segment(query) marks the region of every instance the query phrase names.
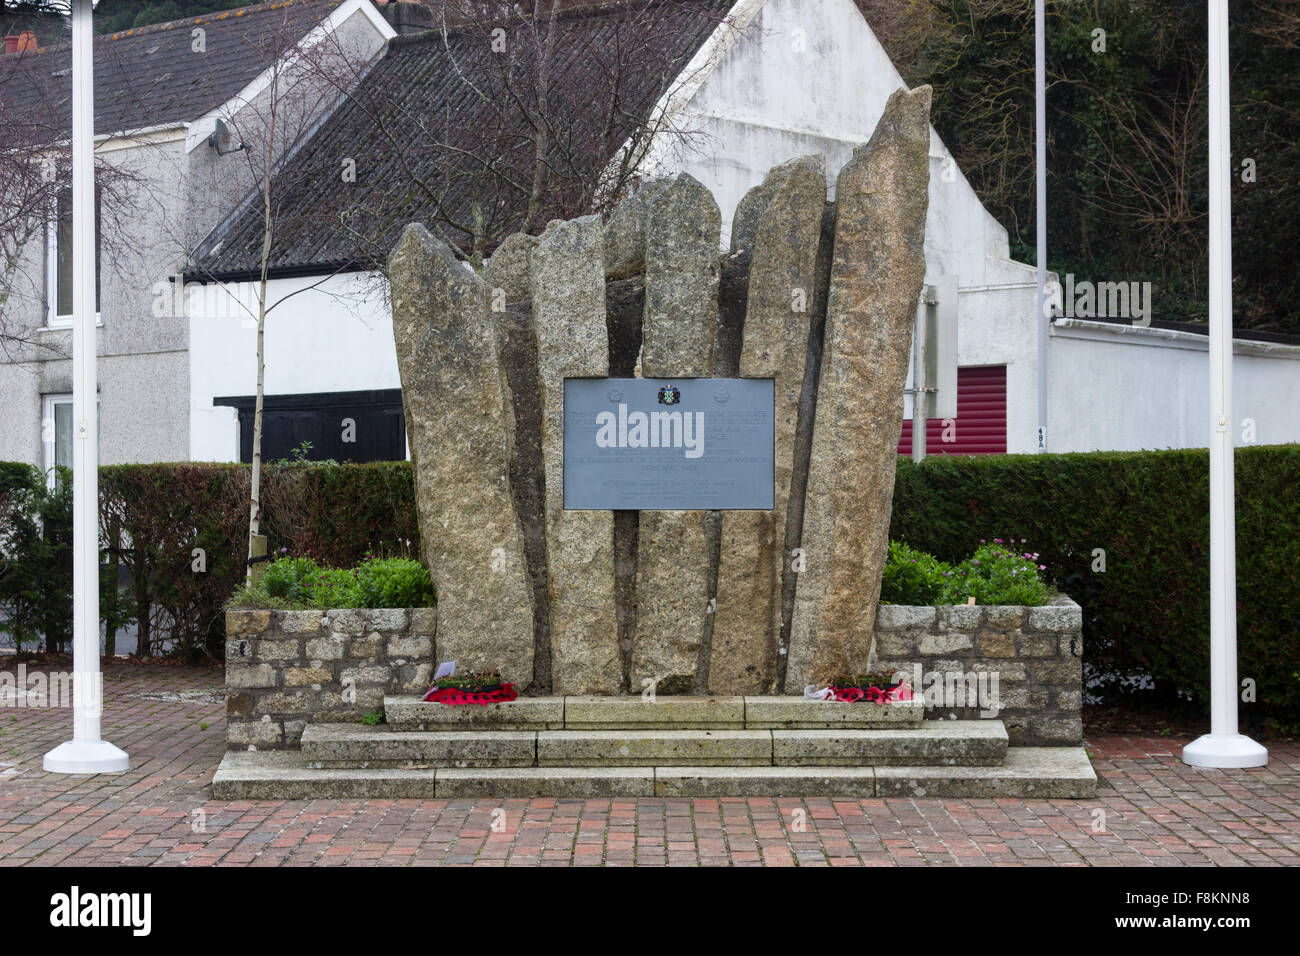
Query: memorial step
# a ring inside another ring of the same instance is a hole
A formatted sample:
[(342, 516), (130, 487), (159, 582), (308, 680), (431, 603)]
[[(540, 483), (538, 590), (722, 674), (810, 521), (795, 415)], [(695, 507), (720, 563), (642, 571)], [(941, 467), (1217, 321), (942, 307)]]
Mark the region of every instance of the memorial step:
[(542, 731), (537, 734), (538, 767), (653, 766), (771, 766), (773, 757), (772, 731), (762, 730), (696, 729), (621, 730), (578, 730)]
[(632, 696), (521, 697), (509, 703), (455, 706), (421, 701), (418, 697), (390, 696), (384, 700), (386, 726), (397, 732), (480, 729), (515, 730), (659, 730), (710, 729), (723, 730), (919, 728), (925, 714), (922, 700), (895, 702), (889, 704), (814, 702), (791, 696), (659, 696), (653, 700)]
[(773, 730), (773, 764), (779, 766), (929, 766), (940, 767), (963, 766), (1001, 766), (1008, 751), (1008, 735), (1002, 720), (978, 720), (926, 721), (917, 729), (849, 729)]
[(325, 723), (307, 725), (300, 741), (302, 755), (308, 766), (317, 769), (331, 768), (508, 767), (535, 766), (537, 757), (537, 733), (533, 731), (509, 730), (397, 731), (385, 726)]
[(540, 797), (717, 797), (730, 796), (1078, 799), (1095, 797), (1097, 780), (1083, 748), (1011, 747), (1001, 767), (951, 766), (806, 767), (802, 766), (676, 767), (519, 767), (414, 769), (314, 769), (297, 751), (230, 752), (225, 755), (212, 783), (214, 800), (417, 799)]
[(1007, 751), (1008, 739), (1004, 725), (998, 720), (927, 721), (918, 729), (822, 729), (774, 730), (658, 729), (505, 731), (492, 729), (417, 731), (396, 731), (383, 726), (326, 723), (308, 725), (301, 739), (302, 756), (311, 768), (527, 767), (666, 766), (779, 766), (1000, 765)]

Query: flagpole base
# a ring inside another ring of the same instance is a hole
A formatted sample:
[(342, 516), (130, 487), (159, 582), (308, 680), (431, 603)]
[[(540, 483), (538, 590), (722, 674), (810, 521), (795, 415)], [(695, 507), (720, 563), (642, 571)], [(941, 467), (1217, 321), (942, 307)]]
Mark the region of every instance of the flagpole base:
[(1212, 768), (1245, 768), (1265, 766), (1268, 762), (1268, 752), (1266, 748), (1245, 735), (1237, 734), (1210, 734), (1203, 735), (1184, 747), (1182, 753), (1182, 761), (1189, 766)]
[(118, 773), (129, 769), (129, 757), (127, 753), (109, 742), (100, 740), (94, 741), (72, 740), (63, 743), (44, 755), (43, 769), (48, 772), (70, 774)]

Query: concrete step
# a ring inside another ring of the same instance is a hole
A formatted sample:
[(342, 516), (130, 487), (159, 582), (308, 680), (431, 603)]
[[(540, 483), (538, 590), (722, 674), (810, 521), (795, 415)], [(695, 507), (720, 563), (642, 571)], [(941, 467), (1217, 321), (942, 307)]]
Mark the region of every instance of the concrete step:
[(974, 721), (928, 721), (917, 729), (752, 730), (700, 729), (541, 730), (537, 731), (478, 729), (415, 731), (354, 724), (310, 724), (303, 733), (300, 751), (309, 768), (474, 768), (501, 767), (774, 766), (999, 765), (1007, 751), (1007, 734), (1000, 720)]
[(313, 724), (305, 728), (300, 744), (303, 757), (309, 767), (317, 769), (337, 768), (512, 767), (534, 766), (537, 758), (537, 734), (533, 731), (498, 730), (421, 731), (397, 731), (385, 726), (371, 726), (352, 724)]
[(821, 730), (773, 730), (773, 764), (780, 766), (878, 766), (1002, 766), (1008, 750), (1008, 735), (1001, 720), (924, 721), (919, 729)]
[(879, 767), (876, 771), (876, 797), (915, 797), (1089, 799), (1096, 797), (1097, 778), (1083, 746), (1069, 747), (1010, 747), (1001, 767)]
[(920, 699), (883, 704), (824, 701), (807, 701), (799, 697), (783, 696), (752, 696), (745, 698), (745, 728), (750, 729), (857, 729), (890, 728), (899, 729), (920, 727), (924, 718), (924, 702)]
[(1083, 748), (1024, 748), (1009, 748), (1005, 762), (1001, 767), (884, 767), (805, 767), (657, 768), (654, 791), (658, 797), (833, 796), (1084, 799), (1096, 796), (1096, 777)]
[(385, 727), (395, 731), (467, 730), (471, 729), (522, 730), (561, 729), (564, 725), (564, 697), (519, 698), (511, 702), (482, 705), (449, 706), (445, 704), (425, 702), (414, 696), (385, 696), (384, 701)]
[(542, 731), (537, 734), (538, 765), (544, 767), (643, 766), (771, 766), (773, 761), (772, 731), (764, 730), (578, 730)]
[(435, 769), (315, 769), (308, 767), (300, 751), (242, 751), (225, 754), (214, 776), (212, 784), (213, 799), (221, 800), (403, 799), (435, 799)]
[(789, 696), (659, 696), (650, 701), (636, 696), (595, 697), (585, 696), (520, 698), (503, 704), (451, 706), (424, 702), (415, 697), (389, 696), (383, 701), (387, 728), (400, 732), (483, 729), (510, 730), (724, 730), (919, 728), (925, 712), (922, 700), (881, 705), (864, 703), (812, 702)]
[(232, 752), (225, 754), (212, 783), (214, 800), (367, 799), (481, 797), (602, 797), (843, 796), (847, 797), (1084, 799), (1096, 797), (1096, 778), (1083, 747), (1056, 748), (1009, 747), (1003, 767), (926, 767), (904, 766), (856, 767), (748, 766), (712, 767), (548, 767), (424, 769), (312, 769), (298, 751)]

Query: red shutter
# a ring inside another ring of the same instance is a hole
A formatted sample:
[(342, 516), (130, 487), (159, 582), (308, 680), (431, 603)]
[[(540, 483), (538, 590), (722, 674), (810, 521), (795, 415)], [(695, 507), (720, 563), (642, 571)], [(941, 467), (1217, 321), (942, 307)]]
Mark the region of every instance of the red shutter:
[[(983, 366), (978, 367), (962, 367), (958, 369), (957, 412), (954, 429), (950, 434), (952, 441), (943, 441), (944, 420), (927, 420), (926, 455), (1006, 453), (1006, 366)], [(898, 451), (900, 455), (912, 455), (912, 421), (904, 421)]]

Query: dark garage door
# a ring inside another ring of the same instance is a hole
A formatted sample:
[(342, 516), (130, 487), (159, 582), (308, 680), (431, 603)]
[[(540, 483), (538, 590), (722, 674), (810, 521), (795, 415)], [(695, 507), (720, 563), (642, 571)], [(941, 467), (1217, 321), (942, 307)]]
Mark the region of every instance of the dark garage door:
[[(304, 442), (311, 442), (310, 459), (355, 462), (405, 460), (405, 428), (400, 389), (381, 390), (264, 396), (262, 454), (263, 461), (287, 458)], [(236, 407), (239, 420), (240, 460), (251, 464), (255, 396), (214, 398), (214, 406)]]

